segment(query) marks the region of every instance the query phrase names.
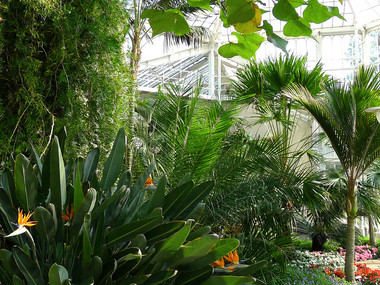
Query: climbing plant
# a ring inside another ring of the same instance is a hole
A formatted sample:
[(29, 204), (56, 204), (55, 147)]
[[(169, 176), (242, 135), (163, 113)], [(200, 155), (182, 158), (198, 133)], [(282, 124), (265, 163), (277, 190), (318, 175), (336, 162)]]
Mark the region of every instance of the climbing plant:
[(128, 28), (128, 15), (123, 5), (123, 1), (116, 0), (104, 1), (100, 0), (88, 1), (73, 0), (65, 1), (52, 0), (54, 1), (4, 0), (0, 5), (0, 127), (1, 138), (0, 163), (27, 149), (30, 140), (40, 153), (44, 153), (44, 148), (64, 125), (70, 125), (68, 136), (70, 144), (67, 150), (68, 155), (86, 153), (87, 149), (81, 148), (77, 145), (87, 145), (91, 142), (103, 149), (109, 148), (113, 135), (125, 119), (123, 113), (124, 107), (123, 99), (127, 93), (130, 80), (124, 62), (122, 47)]

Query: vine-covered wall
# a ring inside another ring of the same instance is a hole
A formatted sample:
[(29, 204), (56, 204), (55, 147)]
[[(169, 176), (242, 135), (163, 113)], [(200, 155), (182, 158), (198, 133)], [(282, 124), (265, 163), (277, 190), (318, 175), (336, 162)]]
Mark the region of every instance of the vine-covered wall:
[(0, 162), (9, 161), (19, 152), (24, 152), (30, 149), (29, 142), (33, 143), (39, 153), (43, 152), (50, 140), (63, 126), (67, 127), (69, 145), (66, 146), (67, 154), (81, 154), (89, 151), (78, 147), (92, 143), (107, 149), (119, 128), (125, 120), (125, 98), (128, 96), (130, 81), (122, 48), (128, 28), (128, 15), (121, 0), (96, 0), (88, 1), (74, 0), (58, 1), (4, 0), (0, 5)]

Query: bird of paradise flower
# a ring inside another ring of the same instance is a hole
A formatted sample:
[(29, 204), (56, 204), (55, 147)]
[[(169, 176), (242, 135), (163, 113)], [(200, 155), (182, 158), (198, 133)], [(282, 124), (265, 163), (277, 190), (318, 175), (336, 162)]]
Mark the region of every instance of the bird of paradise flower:
[(29, 220), (33, 214), (33, 212), (31, 213), (28, 212), (28, 213), (24, 215), (23, 210), (19, 208), (18, 211), (18, 218), (17, 223), (11, 223), (17, 226), (17, 229), (5, 237), (10, 237), (19, 235), (24, 233), (27, 232), (27, 228), (25, 227), (31, 227), (36, 225), (37, 223), (37, 221), (29, 221)]
[[(239, 265), (239, 257), (236, 250), (232, 252), (211, 264), (214, 268), (226, 269), (227, 270), (233, 271), (235, 270), (237, 265)], [(229, 262), (229, 265), (227, 266), (226, 267), (225, 261)]]

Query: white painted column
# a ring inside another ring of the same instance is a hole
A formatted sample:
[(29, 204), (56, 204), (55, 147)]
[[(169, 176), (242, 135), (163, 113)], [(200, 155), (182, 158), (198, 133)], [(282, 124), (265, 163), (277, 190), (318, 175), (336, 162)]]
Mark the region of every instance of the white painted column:
[(208, 59), (209, 69), (208, 67), (209, 82), (209, 86), (208, 90), (210, 99), (213, 99), (215, 96), (215, 77), (214, 79), (215, 71), (215, 55), (214, 46), (213, 43), (209, 53)]

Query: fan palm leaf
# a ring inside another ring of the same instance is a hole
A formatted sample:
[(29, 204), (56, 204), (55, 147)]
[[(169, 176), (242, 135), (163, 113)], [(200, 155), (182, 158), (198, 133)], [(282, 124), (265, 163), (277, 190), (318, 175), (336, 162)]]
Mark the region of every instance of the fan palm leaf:
[(314, 117), (326, 134), (343, 167), (347, 181), (347, 207), (346, 211), (348, 217), (347, 250), (345, 270), (346, 274), (346, 278), (349, 282), (354, 280), (354, 242), (355, 236), (354, 225), (357, 214), (358, 207), (357, 200), (357, 189), (358, 179), (371, 164), (380, 154), (380, 131), (379, 124), (376, 119), (375, 115), (365, 112), (368, 107), (380, 106), (380, 92), (377, 88), (379, 85), (379, 74), (372, 68), (360, 68), (359, 72), (355, 74), (353, 82), (345, 85), (334, 83), (326, 83), (323, 88), (324, 94), (321, 98), (314, 98), (306, 88), (298, 86), (287, 89), (286, 95), (300, 103)]

